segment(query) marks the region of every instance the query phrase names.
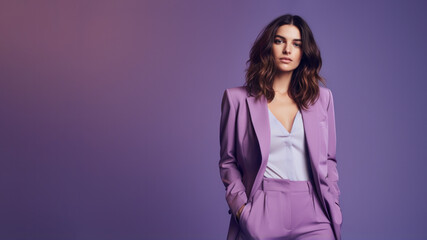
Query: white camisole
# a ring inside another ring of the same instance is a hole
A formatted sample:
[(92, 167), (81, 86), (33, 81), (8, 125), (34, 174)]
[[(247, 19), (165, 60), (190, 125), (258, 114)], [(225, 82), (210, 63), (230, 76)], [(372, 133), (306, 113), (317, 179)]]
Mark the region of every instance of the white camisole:
[(301, 114), (299, 109), (295, 117), (290, 134), (286, 129), (268, 108), (271, 136), (270, 147), (270, 151), (264, 176), (270, 178), (276, 178), (300, 181), (309, 180), (309, 166), (308, 157), (306, 149), (305, 133)]

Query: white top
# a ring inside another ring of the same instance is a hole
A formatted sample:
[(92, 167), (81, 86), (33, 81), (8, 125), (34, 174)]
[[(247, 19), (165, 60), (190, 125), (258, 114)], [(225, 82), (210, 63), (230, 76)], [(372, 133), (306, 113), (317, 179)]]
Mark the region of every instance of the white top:
[(298, 111), (295, 117), (290, 134), (268, 108), (271, 137), (270, 151), (266, 169), (264, 175), (265, 177), (274, 178), (287, 179), (297, 181), (309, 180), (309, 168), (308, 157), (306, 149), (305, 134), (301, 113)]

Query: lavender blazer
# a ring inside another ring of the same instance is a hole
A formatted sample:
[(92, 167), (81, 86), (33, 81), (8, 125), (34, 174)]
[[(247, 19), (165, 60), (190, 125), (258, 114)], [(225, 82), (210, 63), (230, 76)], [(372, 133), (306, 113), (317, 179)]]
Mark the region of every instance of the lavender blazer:
[[(220, 131), (220, 157), (219, 164), (220, 176), (226, 190), (225, 197), (229, 207), (230, 221), (227, 240), (236, 239), (239, 231), (239, 225), (237, 221), (236, 214), (239, 208), (253, 198), (255, 192), (259, 189), (266, 167), (270, 149), (270, 134), (267, 99), (263, 95), (258, 99), (248, 94), (244, 86), (240, 86), (226, 89), (223, 94), (221, 106)], [(331, 221), (336, 240), (341, 240), (342, 213), (339, 204), (340, 191), (338, 185), (338, 177), (336, 155), (336, 135), (334, 105), (331, 89), (319, 86), (320, 95), (317, 101), (306, 110), (300, 109), (303, 120), (315, 188), (323, 208)]]

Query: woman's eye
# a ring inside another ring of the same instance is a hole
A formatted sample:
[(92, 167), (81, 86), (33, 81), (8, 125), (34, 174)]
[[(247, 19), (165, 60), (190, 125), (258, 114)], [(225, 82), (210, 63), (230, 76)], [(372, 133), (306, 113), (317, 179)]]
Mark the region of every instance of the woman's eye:
[(274, 42), (276, 43), (280, 43), (283, 42), (279, 39), (275, 39)]
[(295, 44), (295, 46), (300, 47), (302, 45), (300, 44)]

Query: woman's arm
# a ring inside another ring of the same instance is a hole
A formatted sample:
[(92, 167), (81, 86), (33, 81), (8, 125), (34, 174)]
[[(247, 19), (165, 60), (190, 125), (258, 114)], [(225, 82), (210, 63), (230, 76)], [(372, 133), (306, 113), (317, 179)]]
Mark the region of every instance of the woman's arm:
[(226, 189), (225, 197), (231, 211), (236, 221), (239, 219), (236, 216), (238, 211), (247, 201), (247, 197), (241, 174), (238, 168), (235, 151), (236, 114), (236, 110), (233, 104), (230, 100), (228, 88), (226, 89), (223, 94), (221, 106), (220, 131), (220, 154), (219, 167), (221, 179)]
[(337, 169), (336, 150), (336, 128), (335, 121), (334, 104), (333, 97), (332, 93), (330, 89), (328, 89), (329, 93), (329, 101), (327, 109), (328, 117), (328, 162), (327, 160), (328, 173), (326, 179), (329, 186), (329, 190), (333, 197), (335, 202), (339, 203), (339, 198), (340, 192), (338, 184), (339, 177)]

